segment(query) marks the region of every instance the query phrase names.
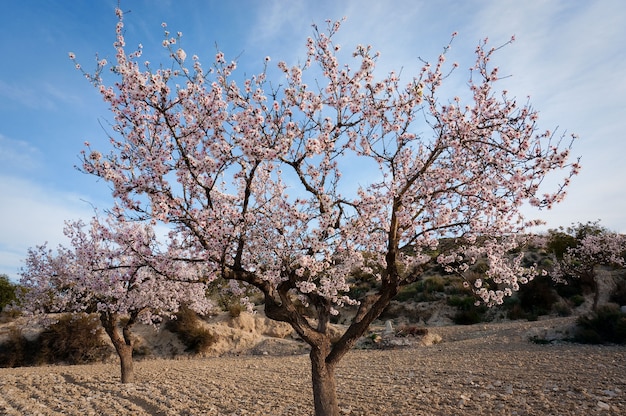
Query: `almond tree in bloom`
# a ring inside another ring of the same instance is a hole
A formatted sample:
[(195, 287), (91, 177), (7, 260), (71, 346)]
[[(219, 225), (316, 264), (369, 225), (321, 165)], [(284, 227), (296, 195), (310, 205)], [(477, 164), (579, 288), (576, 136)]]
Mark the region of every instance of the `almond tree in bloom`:
[(46, 244), (29, 249), (20, 280), (19, 305), (24, 312), (36, 315), (48, 313), (93, 313), (97, 314), (120, 359), (122, 383), (133, 382), (133, 340), (131, 329), (135, 323), (156, 324), (165, 316), (172, 316), (183, 303), (199, 313), (206, 313), (211, 306), (205, 295), (206, 285), (194, 282), (195, 276), (185, 275), (184, 270), (189, 267), (179, 267), (181, 281), (170, 281), (159, 274), (157, 264), (163, 266), (164, 260), (155, 261), (156, 241), (152, 228), (140, 224), (109, 222), (105, 225), (94, 218), (88, 228), (80, 221), (67, 222), (64, 231), (70, 242), (70, 247), (59, 246), (55, 251), (48, 248)]
[(571, 277), (585, 280), (592, 283), (594, 292), (593, 311), (597, 310), (599, 298), (599, 288), (596, 271), (598, 266), (621, 267), (626, 267), (626, 235), (612, 232), (604, 227), (600, 226), (598, 222), (591, 222), (586, 224), (579, 224), (557, 232), (553, 230), (549, 239), (548, 247), (558, 246), (558, 242), (565, 241), (569, 243), (567, 247), (562, 247), (562, 253), (555, 253), (555, 266), (551, 276), (558, 282), (565, 282)]
[[(122, 13), (118, 10), (116, 53), (111, 75), (102, 75), (107, 63), (101, 59), (94, 73), (85, 73), (112, 109), (111, 151), (104, 154), (88, 145), (83, 154), (83, 170), (109, 181), (116, 199), (130, 215), (168, 224), (179, 234), (180, 249), (190, 260), (202, 262), (214, 277), (257, 287), (264, 295), (264, 311), (269, 318), (289, 323), (311, 347), (312, 382), (316, 415), (338, 415), (334, 372), (337, 364), (385, 308), (401, 286), (416, 280), (431, 266), (440, 265), (461, 275), (481, 257), (490, 265), (485, 279), (475, 284), (476, 295), (488, 304), (497, 304), (535, 273), (520, 266), (520, 258), (506, 255), (519, 244), (515, 237), (533, 222), (521, 217), (520, 207), (525, 203), (548, 208), (562, 199), (570, 177), (578, 171), (578, 164), (568, 162), (571, 141), (536, 129), (537, 112), (494, 89), (499, 72), (489, 64), (496, 49), (488, 47), (486, 40), (478, 45), (468, 81), (470, 100), (438, 100), (440, 88), (456, 65), (445, 65), (448, 46), (435, 64), (426, 64), (409, 82), (401, 83), (398, 73), (374, 74), (379, 54), (359, 44), (343, 64), (341, 47), (334, 40), (341, 23), (329, 22), (326, 32), (315, 28), (307, 43), (306, 59), (297, 67), (278, 62), (276, 79), (269, 81), (271, 59), (266, 57), (263, 71), (243, 80), (235, 78), (236, 62), (229, 62), (220, 51), (208, 70), (177, 46), (181, 34), (172, 37), (166, 28), (163, 44), (171, 54), (172, 64), (154, 67), (142, 57), (142, 49), (126, 52)], [(328, 320), (349, 304), (359, 308), (342, 337), (332, 344)], [(376, 277), (379, 285), (364, 298), (354, 299), (348, 294), (358, 268), (367, 278)], [(563, 170), (563, 183), (546, 194), (539, 187), (547, 173)], [(439, 246), (440, 238), (457, 239), (448, 247)], [(303, 304), (315, 311), (312, 317), (298, 307)], [(117, 81), (109, 86), (104, 79), (113, 76)]]

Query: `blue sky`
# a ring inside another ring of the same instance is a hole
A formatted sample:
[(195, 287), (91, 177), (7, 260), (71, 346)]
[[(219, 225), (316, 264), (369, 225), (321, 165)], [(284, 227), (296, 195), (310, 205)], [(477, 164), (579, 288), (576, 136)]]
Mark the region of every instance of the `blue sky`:
[[(166, 21), (171, 32), (183, 31), (183, 48), (209, 65), (217, 46), (231, 59), (238, 58), (240, 72), (258, 73), (267, 54), (274, 64), (281, 59), (293, 64), (305, 54), (305, 40), (311, 33), (311, 24), (346, 17), (338, 42), (350, 50), (357, 44), (370, 44), (382, 54), (379, 63), (380, 70), (400, 69), (410, 77), (421, 66), (418, 56), (434, 60), (454, 30), (459, 32), (449, 59), (459, 62), (462, 69), (471, 66), (477, 40), (488, 37), (495, 46), (516, 35), (516, 42), (498, 53), (495, 63), (512, 76), (504, 81), (505, 87), (522, 101), (527, 95), (540, 114), (540, 129), (559, 128), (580, 136), (573, 153), (582, 156), (583, 171), (574, 180), (565, 201), (553, 210), (536, 214), (551, 228), (600, 219), (603, 225), (615, 231), (626, 232), (626, 72), (626, 3), (621, 0), (469, 0), (465, 1), (377, 0), (172, 1), (122, 0), (128, 45), (143, 44), (146, 58), (153, 62), (163, 61), (161, 23)], [(0, 46), (3, 63), (0, 67), (0, 273), (16, 279), (28, 248), (47, 241), (53, 246), (65, 241), (62, 234), (63, 220), (92, 217), (94, 205), (100, 209), (112, 206), (107, 185), (74, 169), (86, 139), (96, 148), (107, 140), (103, 127), (112, 117), (96, 92), (68, 60), (68, 52), (74, 52), (85, 69), (93, 68), (95, 54), (112, 61), (116, 0), (4, 0), (0, 20), (6, 38)]]

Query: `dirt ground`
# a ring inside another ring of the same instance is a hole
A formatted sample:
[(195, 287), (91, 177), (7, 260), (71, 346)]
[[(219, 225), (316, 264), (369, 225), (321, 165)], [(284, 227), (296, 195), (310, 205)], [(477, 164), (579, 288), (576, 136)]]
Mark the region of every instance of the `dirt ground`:
[[(626, 346), (591, 346), (565, 343), (537, 344), (528, 341), (529, 336), (549, 332), (551, 328), (566, 325), (567, 320), (553, 319), (539, 322), (520, 322), (454, 327), (429, 328), (442, 336), (443, 342), (432, 346), (382, 350), (354, 350), (343, 359), (337, 372), (339, 402), (344, 415), (626, 415)], [(0, 369), (0, 415), (312, 415), (312, 398), (308, 355), (281, 356), (270, 354), (174, 360), (157, 359), (136, 362), (136, 383), (125, 385), (119, 383), (118, 363), (74, 366), (52, 366), (32, 368)]]

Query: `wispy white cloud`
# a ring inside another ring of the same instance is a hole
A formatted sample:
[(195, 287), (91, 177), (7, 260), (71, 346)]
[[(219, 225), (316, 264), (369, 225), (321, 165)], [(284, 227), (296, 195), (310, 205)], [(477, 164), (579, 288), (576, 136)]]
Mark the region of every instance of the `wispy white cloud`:
[[(615, 207), (626, 207), (622, 181), (626, 174), (626, 165), (620, 160), (626, 152), (626, 141), (622, 139), (624, 127), (623, 116), (626, 109), (623, 98), (626, 93), (626, 52), (619, 42), (626, 37), (626, 4), (619, 0), (597, 2), (545, 1), (533, 0), (522, 2), (512, 0), (452, 2), (396, 1), (386, 2), (366, 2), (362, 1), (322, 2), (303, 10), (303, 3), (277, 1), (266, 3), (257, 10), (256, 24), (251, 27), (251, 42), (291, 63), (304, 54), (304, 39), (311, 34), (310, 24), (312, 20), (323, 26), (323, 19), (348, 17), (337, 38), (348, 53), (356, 43), (371, 44), (382, 53), (378, 66), (380, 73), (402, 69), (405, 76), (413, 76), (421, 65), (418, 57), (433, 59), (441, 50), (452, 31), (459, 31), (449, 58), (462, 64), (451, 84), (442, 92), (462, 96), (465, 69), (473, 63), (473, 50), (479, 40), (489, 36), (491, 46), (499, 46), (515, 35), (517, 41), (497, 52), (493, 64), (501, 67), (501, 74), (511, 76), (501, 81), (500, 86), (523, 103), (529, 95), (532, 104), (540, 113), (538, 128), (542, 130), (558, 128), (557, 134), (576, 133), (582, 138), (574, 144), (573, 156), (582, 155), (582, 173), (573, 180), (565, 202), (550, 211), (528, 212), (529, 217), (541, 217), (553, 226), (601, 219), (617, 230), (626, 232), (626, 220)], [(555, 186), (560, 175), (545, 183)]]
[(626, 232), (626, 219), (617, 207), (626, 207), (626, 195), (623, 190), (626, 166), (621, 160), (626, 151), (626, 143), (623, 139), (623, 115), (626, 109), (623, 98), (626, 91), (626, 80), (622, 77), (626, 69), (626, 52), (619, 46), (619, 39), (626, 39), (626, 5), (619, 1), (587, 2), (572, 2), (564, 1), (542, 2), (537, 1), (521, 2), (498, 1), (485, 4), (469, 27), (477, 33), (481, 31), (495, 39), (504, 40), (512, 34), (516, 34), (516, 42), (498, 53), (498, 64), (514, 76), (504, 81), (508, 89), (522, 100), (529, 93), (532, 102), (540, 112), (540, 128), (553, 129), (558, 126), (561, 130), (577, 134), (582, 138), (574, 144), (573, 154), (582, 156), (582, 172), (573, 181), (565, 201), (551, 211), (543, 212), (539, 216), (553, 226), (600, 219), (617, 231)]
[(83, 201), (88, 197), (75, 193), (51, 189), (18, 177), (0, 175), (0, 191), (3, 201), (0, 205), (0, 230), (2, 230), (2, 238), (0, 244), (0, 273), (6, 273), (12, 278), (17, 278), (17, 273), (22, 264), (27, 248), (47, 242), (52, 248), (64, 241), (62, 230), (65, 220), (82, 219), (89, 220), (94, 212), (90, 204)]
[(8, 172), (13, 171), (31, 171), (37, 169), (40, 164), (42, 155), (40, 150), (25, 141), (18, 140), (14, 140), (0, 134), (0, 171)]
[(42, 109), (49, 110), (55, 108), (53, 100), (41, 94), (41, 90), (33, 86), (28, 86), (8, 83), (0, 80), (0, 96), (5, 103), (8, 102), (16, 103), (21, 106), (32, 109)]

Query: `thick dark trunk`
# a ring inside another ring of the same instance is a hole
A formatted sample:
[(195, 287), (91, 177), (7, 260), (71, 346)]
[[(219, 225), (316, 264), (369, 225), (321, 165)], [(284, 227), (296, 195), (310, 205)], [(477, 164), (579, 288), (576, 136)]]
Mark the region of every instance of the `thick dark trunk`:
[(334, 371), (334, 364), (328, 364), (326, 361), (329, 351), (330, 344), (328, 343), (325, 347), (319, 348), (313, 347), (310, 354), (312, 374), (312, 383), (314, 399), (315, 416), (339, 416), (339, 409), (337, 397), (336, 386)]
[(115, 348), (120, 359), (121, 377), (121, 383), (134, 383), (134, 365), (132, 355), (133, 347), (125, 344)]
[(130, 383), (134, 382), (134, 365), (132, 355), (133, 350), (132, 341), (130, 334), (130, 329), (127, 325), (122, 332), (118, 326), (118, 316), (115, 314), (110, 314), (102, 313), (100, 319), (105, 331), (109, 336), (120, 359), (121, 379), (121, 383)]
[(317, 324), (314, 328), (305, 315), (299, 312), (292, 301), (289, 292), (294, 286), (291, 280), (287, 280), (280, 284), (277, 291), (262, 284), (261, 280), (255, 280), (250, 276), (244, 276), (239, 279), (253, 284), (265, 293), (265, 313), (268, 318), (275, 320), (289, 323), (301, 338), (311, 346), (310, 356), (315, 416), (339, 416), (339, 408), (336, 389), (335, 372), (336, 365), (345, 354), (353, 347), (356, 342), (367, 330), (372, 321), (379, 316), (398, 290), (396, 271), (392, 266), (390, 273), (386, 276), (377, 294), (363, 302), (356, 317), (341, 338), (332, 344), (328, 327), (330, 318), (331, 304), (329, 300), (320, 296), (309, 294), (309, 298), (317, 310)]

